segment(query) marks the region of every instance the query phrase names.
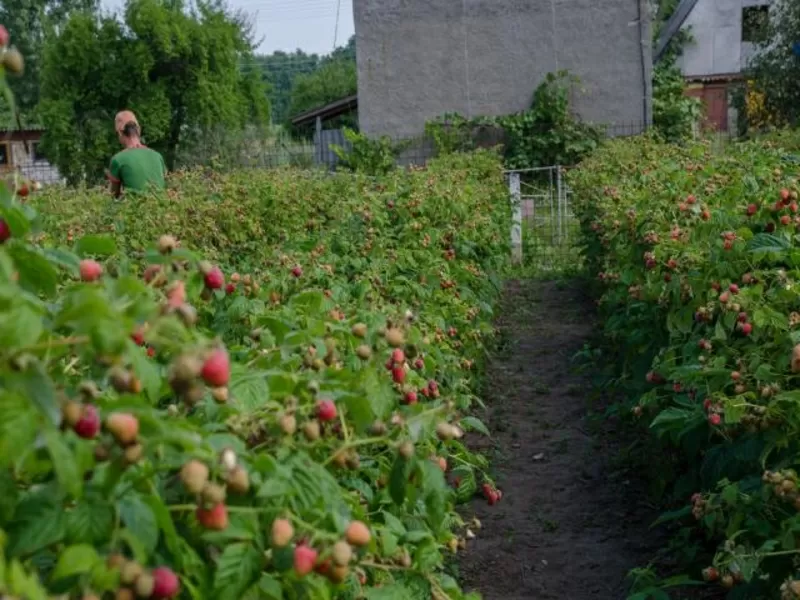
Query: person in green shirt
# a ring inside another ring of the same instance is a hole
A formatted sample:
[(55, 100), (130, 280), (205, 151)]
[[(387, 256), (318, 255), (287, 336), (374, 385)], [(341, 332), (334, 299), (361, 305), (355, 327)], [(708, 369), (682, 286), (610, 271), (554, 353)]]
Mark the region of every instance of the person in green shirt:
[(118, 199), (124, 190), (128, 192), (140, 193), (152, 189), (164, 189), (167, 170), (164, 160), (161, 154), (145, 146), (141, 141), (140, 136), (141, 130), (135, 115), (130, 111), (122, 111), (115, 117), (115, 129), (120, 142), (124, 148), (112, 158), (107, 176), (111, 184), (111, 192)]

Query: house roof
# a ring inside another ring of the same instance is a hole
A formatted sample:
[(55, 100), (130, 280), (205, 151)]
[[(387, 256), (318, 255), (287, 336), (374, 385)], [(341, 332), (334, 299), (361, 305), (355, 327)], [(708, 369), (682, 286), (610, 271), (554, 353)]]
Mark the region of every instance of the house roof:
[(299, 114), (291, 118), (292, 125), (299, 126), (315, 122), (317, 118), (324, 120), (333, 118), (349, 112), (358, 107), (358, 99), (357, 95), (352, 95), (332, 102), (323, 106), (312, 109)]
[(679, 4), (668, 21), (665, 24), (655, 46), (653, 57), (653, 63), (658, 62), (663, 55), (669, 45), (669, 43), (679, 31), (694, 8), (699, 0), (681, 0)]

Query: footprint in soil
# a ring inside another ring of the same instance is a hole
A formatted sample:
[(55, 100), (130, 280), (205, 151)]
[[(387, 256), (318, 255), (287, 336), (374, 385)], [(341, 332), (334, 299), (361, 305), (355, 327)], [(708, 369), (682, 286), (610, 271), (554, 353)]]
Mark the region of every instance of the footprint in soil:
[[(493, 465), (498, 486), (504, 492), (500, 504), (490, 507), (477, 499), (465, 514), (474, 513), (484, 524), (459, 563), (464, 589), (480, 591), (484, 599), (624, 600), (627, 595), (626, 576), (632, 568), (645, 565), (665, 540), (648, 528), (658, 514), (629, 500), (639, 496), (636, 485), (611, 467), (619, 443), (610, 432), (589, 435), (585, 421), (591, 387), (584, 377), (573, 373), (571, 359), (589, 339), (594, 326), (593, 306), (578, 284), (528, 281), (507, 283), (499, 325), (509, 347), (493, 359), (488, 372), (488, 420), (493, 433)], [(486, 440), (476, 440), (476, 445), (486, 445)]]

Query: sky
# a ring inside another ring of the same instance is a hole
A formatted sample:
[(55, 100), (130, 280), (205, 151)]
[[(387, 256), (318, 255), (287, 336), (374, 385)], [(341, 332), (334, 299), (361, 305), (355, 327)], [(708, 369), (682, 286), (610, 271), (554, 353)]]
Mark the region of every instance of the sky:
[[(327, 54), (334, 48), (334, 40), (336, 36), (336, 45), (344, 45), (354, 32), (352, 4), (352, 0), (228, 0), (231, 8), (242, 9), (250, 15), (255, 25), (257, 40), (263, 40), (257, 52), (267, 54), (277, 50), (292, 52), (299, 48), (308, 53)], [(110, 9), (118, 9), (124, 4), (124, 0), (101, 0), (104, 7)], [(337, 12), (337, 4), (340, 4), (338, 35), (336, 34)]]

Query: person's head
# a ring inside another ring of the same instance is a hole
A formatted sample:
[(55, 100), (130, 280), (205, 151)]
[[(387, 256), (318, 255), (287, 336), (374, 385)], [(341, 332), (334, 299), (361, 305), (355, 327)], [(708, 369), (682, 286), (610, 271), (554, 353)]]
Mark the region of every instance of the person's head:
[(126, 147), (139, 146), (141, 133), (139, 124), (134, 113), (128, 110), (117, 113), (115, 120), (115, 130), (121, 144)]

